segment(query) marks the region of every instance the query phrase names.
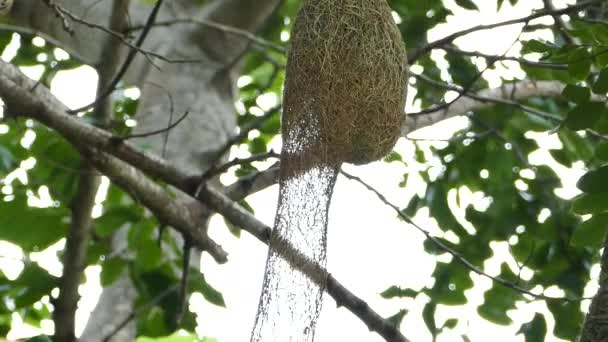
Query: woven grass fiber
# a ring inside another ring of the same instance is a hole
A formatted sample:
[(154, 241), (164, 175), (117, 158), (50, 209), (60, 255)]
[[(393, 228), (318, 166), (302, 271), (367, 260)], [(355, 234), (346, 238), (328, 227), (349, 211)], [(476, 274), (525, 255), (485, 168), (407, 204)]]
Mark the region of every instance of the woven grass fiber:
[(362, 164), (377, 160), (390, 152), (400, 134), (400, 130), (405, 116), (404, 110), (407, 86), (407, 61), (403, 42), (386, 0), (305, 0), (294, 24), (286, 74), (282, 131), (285, 143), (284, 152), (290, 155), (295, 154), (300, 162), (292, 164), (286, 174), (302, 171), (321, 164), (338, 165), (343, 162)]
[(400, 134), (404, 114), (407, 80), (406, 51), (386, 0), (304, 0), (292, 31), (292, 41), (287, 63), (282, 124), (283, 143), (278, 207), (266, 267), (263, 288), (251, 342), (310, 342), (314, 340), (315, 326), (321, 310), (326, 275), (318, 270), (326, 266), (328, 211), (338, 171), (343, 162), (362, 164), (379, 159), (391, 150)]

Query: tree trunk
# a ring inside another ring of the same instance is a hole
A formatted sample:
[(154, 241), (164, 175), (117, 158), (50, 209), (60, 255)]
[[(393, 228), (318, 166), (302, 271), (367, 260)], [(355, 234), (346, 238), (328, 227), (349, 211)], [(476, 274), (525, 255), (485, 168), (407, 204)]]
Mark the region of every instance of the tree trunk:
[[(186, 111), (190, 113), (182, 123), (168, 132), (166, 147), (164, 143), (165, 135), (156, 135), (137, 141), (158, 154), (165, 152), (165, 158), (193, 173), (201, 173), (210, 167), (209, 162), (214, 160), (214, 152), (227, 141), (237, 127), (234, 105), (236, 94), (235, 82), (238, 75), (238, 60), (251, 43), (245, 38), (199, 25), (183, 24), (178, 25), (154, 27), (144, 42), (143, 49), (161, 54), (169, 59), (192, 60), (197, 63), (171, 63), (156, 61), (160, 69), (155, 68), (140, 52), (123, 79), (124, 84), (138, 86), (142, 92), (136, 118), (138, 122), (137, 132), (145, 132), (167, 127), (171, 113), (174, 120)], [(10, 16), (14, 23), (31, 31), (41, 32), (42, 37), (59, 45), (73, 56), (92, 66), (103, 66), (103, 41), (107, 40), (108, 33), (68, 20), (69, 25), (76, 32), (72, 37), (66, 32), (61, 21), (43, 1), (19, 0), (15, 4)], [(192, 0), (173, 0), (164, 2), (156, 21), (178, 18), (188, 18), (210, 20), (252, 32), (257, 31), (278, 5), (279, 0), (218, 0), (209, 2), (203, 7)], [(124, 276), (104, 291), (81, 338), (84, 341), (100, 341), (132, 312), (136, 292), (128, 276)], [(75, 15), (87, 21), (108, 27), (113, 2), (93, 0), (64, 0), (55, 2)], [(128, 12), (131, 26), (140, 26), (144, 24), (152, 8), (145, 1), (132, 1)], [(112, 341), (133, 341), (135, 334), (134, 325), (129, 325), (113, 336)], [(122, 45), (117, 52), (121, 61), (125, 58), (128, 48)], [(122, 248), (124, 243), (113, 243), (114, 250)]]

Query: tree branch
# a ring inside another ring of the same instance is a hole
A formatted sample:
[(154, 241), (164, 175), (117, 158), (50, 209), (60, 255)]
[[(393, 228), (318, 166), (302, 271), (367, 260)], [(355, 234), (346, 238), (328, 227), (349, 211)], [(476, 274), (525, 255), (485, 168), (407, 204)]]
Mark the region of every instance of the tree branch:
[(460, 31), (451, 34), (445, 37), (430, 43), (423, 47), (413, 51), (408, 54), (409, 58), (408, 59), (410, 66), (412, 64), (423, 55), (431, 51), (432, 50), (451, 43), (458, 38), (462, 37), (474, 32), (493, 29), (499, 27), (526, 23), (532, 20), (546, 16), (556, 16), (573, 13), (584, 9), (594, 4), (600, 3), (600, 2), (605, 0), (590, 0), (558, 10), (541, 10), (528, 16), (487, 25), (479, 25)]
[(448, 107), (436, 112), (420, 114), (408, 115), (405, 123), (402, 129), (402, 137), (414, 131), (434, 124), (449, 118), (466, 114), (470, 112), (493, 106), (497, 103), (507, 104), (506, 101), (510, 104), (533, 97), (550, 97), (555, 98), (560, 97), (564, 87), (563, 83), (556, 81), (527, 81), (505, 84), (498, 88), (483, 90), (474, 94), (466, 93), (464, 97), (455, 102)]
[[(95, 197), (101, 180), (100, 176), (92, 165), (85, 161), (81, 168), (79, 183), (77, 192), (71, 203), (71, 218), (70, 227), (66, 239), (66, 245), (63, 257), (63, 272), (60, 280), (59, 295), (54, 303), (53, 320), (56, 328), (54, 338), (59, 341), (75, 341), (75, 318), (77, 306), (80, 297), (78, 291), (85, 265), (91, 231), (92, 219), (92, 210), (95, 204)], [(109, 37), (104, 45), (103, 58), (106, 62), (99, 69), (99, 79), (96, 93), (101, 93), (110, 82), (119, 62), (118, 47), (121, 42)], [(129, 1), (114, 0), (109, 26), (113, 30), (122, 31), (127, 24)], [(109, 124), (113, 113), (112, 102), (108, 97), (95, 105), (94, 116), (102, 128)]]
[[(112, 142), (112, 135), (103, 130), (86, 124), (79, 119), (65, 114), (65, 105), (61, 104), (46, 88), (40, 86), (31, 90), (35, 82), (27, 78), (16, 67), (0, 61), (0, 97), (5, 101), (9, 113), (23, 115), (39, 121), (58, 132), (74, 145), (94, 164), (97, 169), (107, 175), (117, 184), (136, 197), (165, 223), (174, 227), (191, 238), (193, 243), (200, 248), (207, 249), (211, 240), (196, 233), (196, 228), (193, 223), (196, 219), (188, 208), (173, 201), (164, 189), (144, 176), (142, 172), (130, 165), (136, 165), (142, 170), (150, 175), (156, 176), (187, 193), (193, 194), (194, 190), (191, 178), (184, 172), (161, 159), (150, 157), (134, 148), (127, 142), (117, 145)], [(327, 291), (338, 303), (346, 307), (370, 327), (390, 341), (408, 341), (397, 329), (376, 313), (361, 300), (342, 286), (318, 265), (311, 265), (304, 260), (299, 264), (308, 266), (302, 272), (314, 278), (326, 273), (328, 281)], [(271, 229), (221, 192), (205, 184), (199, 190), (198, 199), (240, 228), (247, 231), (266, 244), (269, 242)], [(299, 252), (290, 247), (296, 258), (304, 258)], [(124, 161), (119, 160), (106, 153), (110, 153)]]

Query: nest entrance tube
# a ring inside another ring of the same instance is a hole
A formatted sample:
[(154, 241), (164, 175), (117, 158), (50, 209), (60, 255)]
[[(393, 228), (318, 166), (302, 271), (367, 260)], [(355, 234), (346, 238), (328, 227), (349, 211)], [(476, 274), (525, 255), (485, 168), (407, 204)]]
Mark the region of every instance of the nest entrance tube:
[(342, 163), (363, 164), (380, 159), (392, 149), (398, 137), (405, 116), (404, 112), (407, 82), (407, 63), (403, 42), (386, 0), (304, 0), (294, 24), (286, 71), (282, 121), (283, 146), (281, 160), (279, 203), (270, 245), (262, 293), (251, 341), (313, 341), (316, 322), (320, 311), (325, 282), (327, 214), (337, 174)]

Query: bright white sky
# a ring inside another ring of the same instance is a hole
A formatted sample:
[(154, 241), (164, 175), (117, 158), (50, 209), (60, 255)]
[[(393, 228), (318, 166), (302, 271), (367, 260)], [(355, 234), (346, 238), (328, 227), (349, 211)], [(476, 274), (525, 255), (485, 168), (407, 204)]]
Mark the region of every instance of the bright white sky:
[[(415, 300), (384, 300), (378, 294), (393, 284), (418, 290), (434, 281), (431, 277), (436, 259), (423, 251), (423, 235), (396, 219), (395, 213), (356, 183), (339, 177), (330, 212), (328, 268), (336, 278), (350, 290), (365, 300), (381, 315), (390, 316), (405, 308), (410, 311), (402, 326), (403, 334), (415, 341), (430, 341), (430, 335), (421, 317), (424, 304), (429, 299), (421, 295)], [(199, 334), (225, 341), (248, 341), (258, 303), (267, 250), (265, 246), (246, 233), (236, 240), (228, 231), (220, 217), (214, 216), (209, 233), (229, 252), (229, 263), (218, 266), (208, 255), (202, 258), (202, 269), (208, 281), (223, 293), (228, 308), (220, 308), (208, 303), (199, 295), (193, 295), (190, 306), (199, 313)], [(460, 324), (449, 334), (445, 334), (439, 341), (460, 341), (463, 333), (473, 341), (487, 341), (490, 336), (494, 342), (524, 341), (523, 336), (515, 334), (521, 323), (531, 320), (535, 311), (548, 312), (544, 303), (519, 304), (517, 310), (509, 313), (516, 323), (504, 328), (478, 318), (476, 307), (483, 302), (483, 292), (492, 286), (488, 279), (473, 274), (475, 288), (467, 291), (468, 305), (461, 307), (440, 307), (437, 312), (437, 325), (441, 326), (447, 318), (460, 317)], [(475, 24), (487, 24), (523, 16), (533, 9), (542, 7), (542, 0), (523, 0), (513, 9), (506, 0), (501, 12), (495, 13), (495, 1), (475, 1), (482, 11), (465, 11), (454, 5), (453, 0), (445, 0), (446, 5), (455, 12), (448, 21), (430, 32), (430, 42)], [(374, 163), (358, 167), (346, 166), (346, 170), (360, 176), (387, 196), (393, 203), (404, 205), (414, 193), (424, 194), (424, 185), (412, 176), (406, 189), (396, 187), (408, 169), (400, 164)], [(327, 295), (318, 326), (316, 341), (383, 341), (378, 335), (370, 333), (364, 324), (344, 308), (337, 310), (332, 298)], [(72, 71), (60, 73), (53, 82), (53, 92), (71, 108), (89, 103), (94, 97), (96, 75), (92, 69), (85, 67)], [(462, 49), (501, 55), (509, 48), (519, 33), (520, 25), (476, 33), (456, 41)], [(79, 289), (84, 296), (78, 312), (78, 329), (82, 330), (101, 290), (99, 283), (99, 266), (86, 269), (87, 283)], [(278, 187), (274, 186), (249, 198), (258, 218), (272, 226), (276, 207)], [(19, 249), (1, 242), (0, 266), (11, 277), (16, 277), (21, 268)], [(433, 138), (447, 138), (451, 130), (466, 125), (466, 120), (457, 118), (449, 123), (417, 133), (416, 137)], [(508, 64), (510, 70), (501, 67), (486, 72), (485, 76), (492, 86), (499, 86), (501, 77), (523, 77), (521, 70), (514, 64)], [(560, 194), (570, 197), (575, 193), (574, 182), (583, 171), (580, 165), (570, 170), (552, 163), (563, 174), (568, 185)], [(508, 253), (508, 244), (494, 243), (496, 257), (486, 263), (486, 272), (495, 275), (499, 273), (499, 265)], [(31, 257), (56, 274), (60, 274), (61, 264), (44, 253)], [(413, 160), (413, 144), (401, 138), (396, 148), (407, 161)], [(415, 217), (418, 224), (438, 234), (442, 233), (424, 212)], [(29, 334), (32, 329), (18, 323), (8, 337), (15, 338)], [(546, 149), (533, 155), (532, 163), (552, 161)], [(483, 194), (473, 194), (462, 188), (461, 195), (473, 202), (483, 202)], [(410, 88), (409, 111), (418, 111), (419, 105), (411, 102), (415, 90)], [(541, 137), (544, 143), (560, 146), (556, 137)], [(24, 70), (33, 78), (39, 77), (41, 69), (31, 68)], [(442, 52), (434, 51), (433, 57), (445, 66)], [(52, 335), (52, 323), (44, 322), (42, 330)], [(575, 1), (554, 1), (559, 8)], [(243, 156), (246, 151), (233, 151), (234, 156)], [(260, 103), (261, 107), (270, 107), (274, 103)], [(510, 52), (517, 53), (520, 47), (519, 43)], [(588, 295), (594, 294), (594, 287), (590, 285)], [(560, 291), (550, 291), (546, 294), (560, 295)], [(228, 176), (224, 180), (230, 183), (235, 178)], [(545, 341), (560, 341), (549, 336)], [(554, 323), (550, 320), (548, 330), (552, 330)], [(63, 242), (51, 248), (62, 248)], [(550, 23), (551, 19), (545, 18), (541, 22)]]

